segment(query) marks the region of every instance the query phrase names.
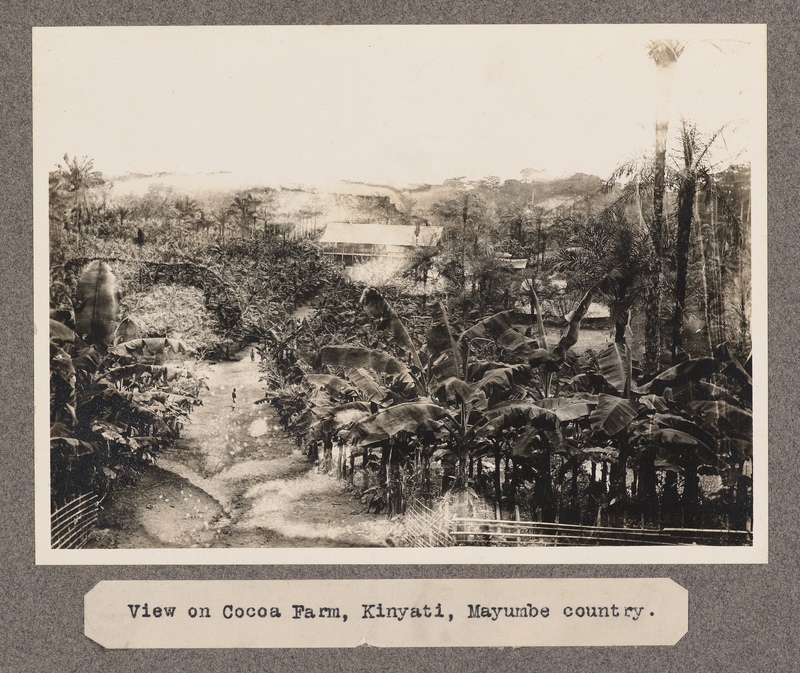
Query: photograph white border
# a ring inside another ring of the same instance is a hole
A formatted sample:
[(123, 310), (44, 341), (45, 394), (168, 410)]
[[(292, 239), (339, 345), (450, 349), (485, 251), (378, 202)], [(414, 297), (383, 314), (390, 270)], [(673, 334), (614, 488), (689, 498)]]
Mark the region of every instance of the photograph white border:
[[(49, 402), (48, 297), (49, 293), (48, 202), (47, 175), (52, 166), (50, 149), (37, 142), (37, 107), (43, 103), (36, 96), (36, 61), (47, 31), (71, 29), (33, 28), (34, 88), (33, 92), (34, 274), (34, 352), (36, 523), (36, 563), (40, 565), (128, 565), (353, 564), (719, 564), (766, 563), (768, 559), (768, 507), (767, 268), (767, 164), (766, 25), (752, 25), (753, 39), (761, 41), (759, 69), (764, 73), (763, 81), (751, 84), (762, 91), (763, 117), (755, 121), (757, 142), (750, 156), (752, 183), (752, 306), (754, 455), (753, 464), (754, 486), (753, 546), (720, 547), (558, 547), (514, 549), (506, 548), (460, 547), (436, 549), (378, 548), (286, 548), (55, 550), (50, 548), (50, 506)], [(672, 26), (683, 33), (702, 31), (703, 26)]]

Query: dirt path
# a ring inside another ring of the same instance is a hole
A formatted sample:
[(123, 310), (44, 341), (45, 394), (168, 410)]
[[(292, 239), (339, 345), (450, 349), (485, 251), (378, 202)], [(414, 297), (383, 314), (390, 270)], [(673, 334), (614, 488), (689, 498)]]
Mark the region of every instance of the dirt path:
[[(390, 535), (390, 525), (384, 518), (364, 514), (362, 504), (334, 478), (318, 473), (280, 427), (273, 409), (267, 404), (253, 404), (263, 397), (257, 363), (250, 360), (249, 350), (239, 353), (240, 360), (203, 366), (197, 373), (206, 377), (209, 390), (204, 392), (203, 405), (193, 411), (178, 443), (158, 458), (158, 467), (148, 470), (136, 486), (118, 491), (110, 508), (103, 515), (95, 546), (130, 548), (153, 547), (324, 547), (383, 546)], [(234, 409), (231, 394), (235, 387), (237, 396)]]

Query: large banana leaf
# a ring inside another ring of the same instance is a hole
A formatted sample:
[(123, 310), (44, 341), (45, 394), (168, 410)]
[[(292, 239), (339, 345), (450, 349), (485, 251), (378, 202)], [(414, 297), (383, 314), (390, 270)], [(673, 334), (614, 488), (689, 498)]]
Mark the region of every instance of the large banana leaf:
[(699, 381), (694, 384), (691, 389), (692, 397), (692, 401), (697, 400), (718, 400), (727, 402), (733, 404), (737, 404), (736, 399), (725, 387), (711, 383), (707, 381)]
[(697, 381), (703, 378), (707, 378), (717, 370), (717, 364), (713, 357), (706, 357), (695, 359), (689, 359), (664, 371), (646, 385), (639, 387), (639, 392), (646, 394), (652, 393), (656, 395), (662, 395), (667, 388), (675, 390)]
[(572, 386), (574, 390), (581, 392), (586, 392), (595, 394), (604, 393), (613, 393), (618, 392), (603, 375), (593, 372), (584, 372), (564, 381)]
[(98, 434), (107, 440), (116, 442), (125, 443), (126, 438), (123, 436), (124, 428), (108, 421), (99, 419), (93, 421), (91, 427), (93, 432)]
[(174, 367), (136, 363), (134, 364), (120, 366), (109, 369), (104, 373), (104, 378), (111, 380), (123, 379), (127, 377), (133, 377), (148, 373), (155, 380), (162, 379), (165, 381), (172, 381), (184, 376), (194, 379), (194, 374), (185, 369)]
[(546, 450), (550, 450), (559, 453), (563, 453), (565, 448), (564, 438), (559, 427), (549, 429), (535, 428), (527, 430), (514, 439), (512, 443), (511, 455), (516, 459), (529, 461)]
[(605, 350), (598, 354), (597, 359), (601, 374), (605, 377), (606, 381), (621, 395), (626, 395), (628, 381), (628, 349), (624, 344), (613, 343)]
[(534, 342), (526, 338), (513, 327), (514, 311), (503, 311), (495, 314), (481, 321), (461, 334), (459, 338), (459, 345), (462, 361), (466, 361), (470, 342), (476, 338), (489, 339), (494, 341), (505, 349), (521, 357), (527, 357), (535, 350)]
[(523, 433), (512, 442), (511, 447), (511, 455), (515, 460), (530, 461), (537, 455), (541, 453), (547, 448), (542, 436), (542, 431), (538, 429), (533, 429)]
[(390, 393), (370, 376), (366, 369), (362, 368), (356, 368), (354, 369), (345, 369), (345, 374), (350, 381), (356, 386), (366, 400), (374, 403), (379, 404), (385, 400)]
[(370, 369), (379, 374), (385, 374), (396, 377), (404, 378), (410, 376), (410, 371), (400, 360), (382, 351), (352, 346), (339, 345), (322, 347), (319, 354), (319, 364), (350, 369), (357, 369), (361, 368)]
[(720, 431), (728, 435), (747, 439), (752, 437), (753, 418), (751, 412), (722, 400), (714, 401), (697, 401), (689, 404), (690, 409), (701, 416), (705, 421), (709, 421), (718, 427)]
[(62, 349), (69, 352), (77, 337), (74, 331), (63, 324), (51, 318), (49, 324), (49, 341)]
[(73, 358), (73, 364), (76, 370), (90, 374), (96, 373), (102, 365), (104, 356), (93, 346), (89, 346), (76, 354)]
[(708, 431), (696, 423), (675, 414), (667, 414), (657, 413), (652, 416), (651, 421), (659, 428), (673, 428), (694, 437), (704, 444), (713, 449), (717, 444), (716, 438)]
[[(526, 357), (529, 365), (533, 367), (536, 367), (544, 365), (546, 366), (557, 361), (553, 353), (543, 348), (535, 348), (528, 353)], [(557, 365), (551, 367), (547, 367), (547, 371), (557, 371), (558, 367)]]
[(589, 418), (592, 412), (598, 407), (599, 396), (586, 394), (581, 396), (545, 398), (536, 401), (535, 404), (543, 408), (554, 412), (559, 421), (566, 422)]
[(360, 301), (362, 308), (368, 316), (378, 321), (378, 328), (391, 330), (395, 343), (403, 350), (409, 354), (413, 363), (417, 368), (423, 369), (415, 346), (403, 323), (392, 308), (381, 294), (373, 288), (366, 288), (362, 294)]
[(76, 333), (89, 344), (110, 346), (113, 342), (118, 310), (116, 296), (115, 278), (109, 265), (103, 261), (95, 260), (86, 266), (78, 281), (74, 302)]
[(452, 377), (463, 378), (464, 372), (461, 355), (452, 332), (447, 315), (446, 309), (440, 301), (433, 305), (431, 310), (432, 322), (427, 334), (427, 343), (426, 347), (429, 355), (429, 367), (436, 363), (436, 368), (432, 373), (435, 378), (445, 378)]
[(506, 390), (515, 386), (524, 384), (529, 382), (533, 376), (533, 371), (530, 365), (526, 364), (517, 364), (513, 365), (502, 365), (489, 370), (477, 381), (473, 384), (475, 390), (485, 390), (488, 396), (490, 396), (501, 390)]
[(481, 427), (479, 432), (480, 436), (499, 436), (504, 430), (532, 426), (539, 428), (555, 429), (558, 423), (558, 419), (554, 411), (543, 408), (532, 402), (522, 401), (515, 401), (504, 403), (485, 412), (484, 417), (487, 421)]
[(601, 432), (609, 437), (615, 435), (625, 428), (638, 415), (638, 409), (633, 403), (626, 399), (611, 395), (601, 394), (599, 396), (597, 409), (592, 414), (590, 418), (593, 429)]
[(372, 411), (369, 403), (361, 401), (357, 401), (344, 404), (331, 408), (327, 408), (327, 413), (318, 420), (314, 425), (324, 432), (330, 433), (335, 432), (367, 417), (371, 415)]
[(362, 443), (371, 443), (391, 437), (402, 431), (417, 435), (424, 432), (436, 431), (442, 427), (446, 419), (450, 417), (449, 412), (444, 408), (436, 404), (419, 402), (409, 402), (390, 407), (368, 417), (354, 424), (352, 432), (354, 437)]
[(647, 394), (638, 398), (639, 403), (643, 404), (647, 408), (659, 412), (665, 412), (669, 411), (669, 406), (666, 402), (663, 397), (652, 394)]
[(670, 453), (666, 454), (661, 453), (660, 457), (667, 460), (673, 464), (682, 465), (688, 460), (696, 461), (701, 464), (716, 467), (722, 467), (722, 462), (711, 448), (697, 438), (686, 432), (671, 428), (665, 428), (655, 433), (652, 440)]
[(538, 345), (543, 349), (547, 349), (546, 335), (543, 322), (541, 306), (538, 296), (535, 290), (533, 279), (531, 278), (529, 290), (532, 302), (532, 309), (535, 311), (538, 336)]
[(480, 360), (472, 360), (467, 367), (467, 371), (466, 380), (470, 382), (474, 382), (478, 381), (486, 375), (490, 370), (501, 368), (507, 365), (501, 363), (492, 361)]
[(543, 408), (553, 410), (579, 403), (586, 403), (596, 408), (600, 400), (600, 395), (585, 393), (577, 393), (568, 397), (558, 397), (542, 398), (534, 403)]
[(554, 411), (560, 422), (569, 422), (589, 418), (597, 406), (587, 402), (575, 402), (573, 403), (564, 405), (557, 408)]
[(372, 408), (369, 403), (361, 401), (355, 401), (335, 407), (332, 412), (332, 416), (337, 425), (341, 427), (362, 419), (372, 414)]
[(356, 394), (356, 390), (345, 380), (337, 376), (326, 374), (308, 374), (305, 379), (309, 385), (316, 388), (325, 390), (330, 394), (340, 397), (344, 397), (351, 394)]
[(51, 457), (55, 459), (67, 457), (82, 457), (94, 453), (97, 447), (92, 443), (80, 440), (70, 437), (53, 437), (50, 441)]
[(115, 336), (115, 341), (119, 343), (129, 341), (140, 338), (140, 333), (139, 328), (135, 321), (129, 317), (125, 317), (119, 324), (116, 329)]
[(140, 363), (160, 365), (165, 363), (167, 351), (171, 351), (177, 354), (188, 352), (187, 348), (181, 340), (160, 337), (136, 339), (121, 343), (110, 349), (111, 353), (119, 356), (136, 358)]
[(455, 376), (451, 376), (440, 383), (433, 392), (436, 397), (446, 403), (455, 404), (467, 404), (477, 399), (477, 389), (475, 385), (467, 383)]

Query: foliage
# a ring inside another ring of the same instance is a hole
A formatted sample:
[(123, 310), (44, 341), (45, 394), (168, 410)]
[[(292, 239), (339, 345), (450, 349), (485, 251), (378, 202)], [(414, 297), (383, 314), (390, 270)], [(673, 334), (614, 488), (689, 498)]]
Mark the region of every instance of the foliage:
[(74, 316), (80, 335), (58, 320), (50, 320), (50, 390), (51, 500), (55, 508), (77, 494), (94, 490), (105, 496), (116, 479), (129, 480), (160, 451), (170, 445), (179, 434), (181, 425), (194, 405), (199, 403), (198, 395), (202, 384), (187, 369), (166, 363), (166, 351), (185, 352), (185, 346), (178, 340), (150, 339), (116, 342), (116, 303), (114, 290), (115, 278), (108, 264), (95, 261), (87, 265), (79, 276), (74, 304)]
[[(350, 484), (361, 473), (362, 498), (392, 515), (400, 513), (410, 497), (428, 500), (450, 489), (465, 489), (493, 500), (497, 511), (517, 512), (527, 501), (531, 516), (550, 520), (595, 523), (598, 517), (621, 526), (639, 516), (649, 525), (699, 525), (704, 502), (698, 479), (702, 471), (721, 475), (727, 523), (745, 524), (748, 483), (743, 467), (752, 451), (748, 399), (714, 358), (690, 359), (647, 382), (638, 379), (628, 341), (633, 334), (627, 325), (623, 342), (614, 343), (604, 352), (582, 361), (569, 353), (578, 340), (581, 319), (595, 295), (613, 288), (613, 274), (590, 288), (575, 311), (559, 342), (550, 350), (516, 330), (512, 314), (500, 312), (455, 335), (443, 304), (435, 304), (427, 336), (417, 351), (421, 367), (415, 363), (407, 342), (419, 343), (407, 329), (398, 328), (399, 315), (375, 289), (367, 290), (366, 313), (385, 334), (397, 334), (403, 346), (394, 356), (380, 350), (344, 345), (322, 347), (313, 368), (299, 360), (301, 374), (296, 383), (271, 397), (287, 424), (307, 446), (311, 458), (344, 477), (350, 460)], [(684, 484), (679, 500), (670, 504), (673, 483), (677, 496), (679, 483)], [(633, 483), (626, 480), (629, 468), (634, 474)], [(492, 361), (476, 357), (491, 353)]]
[[(61, 498), (79, 482), (105, 489), (115, 478), (133, 473), (173, 439), (202, 385), (168, 362), (168, 351), (192, 345), (201, 357), (224, 357), (257, 339), (268, 400), (320, 469), (345, 477), (369, 507), (399, 515), (411, 498), (431, 501), (452, 489), (492, 501), (497, 515), (620, 525), (728, 525), (743, 528), (751, 511), (749, 466), (752, 453), (752, 384), (749, 371), (749, 174), (744, 166), (716, 172), (704, 162), (700, 136), (687, 136), (691, 150), (677, 163), (665, 155), (662, 219), (655, 218), (656, 161), (621, 166), (605, 195), (591, 176), (574, 176), (559, 183), (455, 179), (442, 186), (421, 186), (387, 196), (341, 197), (339, 205), (372, 222), (376, 218), (417, 227), (429, 222), (445, 225), (441, 245), (415, 256), (406, 275), (423, 286), (416, 294), (394, 286), (368, 287), (347, 279), (297, 227), (325, 210), (310, 202), (292, 214), (280, 206), (285, 190), (253, 189), (236, 193), (192, 196), (155, 186), (141, 196), (106, 200), (103, 180), (88, 160), (72, 161), (51, 174), (51, 387), (55, 488)], [(685, 272), (684, 347), (667, 370), (649, 355), (640, 364), (633, 344), (642, 326), (664, 328), (680, 274)], [(615, 325), (615, 343), (599, 352), (579, 348), (582, 321), (594, 301), (608, 302)], [(507, 255), (528, 259), (526, 271), (511, 271)], [(80, 198), (68, 186), (73, 167), (81, 177)], [(546, 339), (544, 321), (564, 328), (559, 337)], [(688, 335), (701, 313), (700, 338)], [(691, 218), (688, 238), (678, 230)]]
[(593, 218), (569, 218), (568, 222), (562, 222), (562, 226), (568, 226), (571, 232), (565, 246), (556, 253), (549, 263), (549, 268), (568, 277), (567, 291), (585, 292), (597, 278), (606, 277), (610, 279), (606, 295), (615, 327), (615, 341), (622, 342), (631, 311), (641, 299), (646, 287), (651, 266), (651, 256), (646, 233), (629, 222), (619, 208), (611, 208)]

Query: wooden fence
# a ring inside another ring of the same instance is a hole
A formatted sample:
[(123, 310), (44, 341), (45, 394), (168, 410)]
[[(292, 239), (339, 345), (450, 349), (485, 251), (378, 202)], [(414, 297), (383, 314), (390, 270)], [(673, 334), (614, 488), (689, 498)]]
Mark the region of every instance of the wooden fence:
[(453, 518), (450, 522), (450, 536), (452, 545), (491, 546), (602, 546), (639, 545), (752, 545), (752, 533), (748, 531), (680, 528), (648, 529), (601, 527), (538, 522), (496, 520), (473, 518)]
[(441, 507), (434, 510), (429, 508), (418, 500), (413, 500), (408, 506), (404, 515), (402, 528), (398, 538), (399, 546), (416, 547), (443, 547), (452, 545), (449, 520), (449, 513), (447, 508)]
[(56, 549), (79, 549), (85, 545), (92, 530), (97, 522), (98, 510), (98, 499), (96, 493), (86, 493), (72, 500), (51, 513), (51, 548)]

